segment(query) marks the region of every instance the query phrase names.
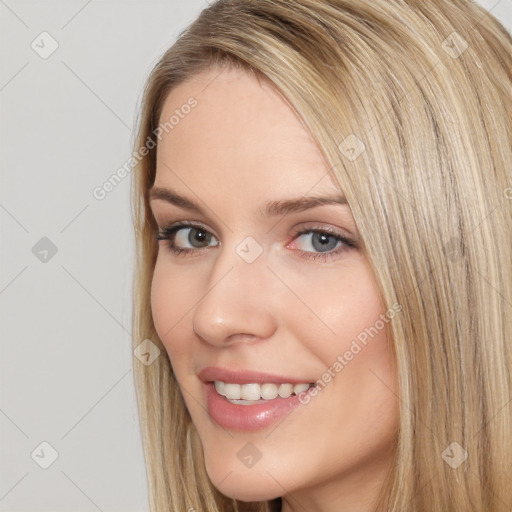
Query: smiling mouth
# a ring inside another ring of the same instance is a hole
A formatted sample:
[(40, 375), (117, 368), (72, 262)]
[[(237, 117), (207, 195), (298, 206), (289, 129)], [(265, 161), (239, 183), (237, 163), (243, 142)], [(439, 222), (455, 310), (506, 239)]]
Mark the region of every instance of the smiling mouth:
[(298, 395), (308, 390), (316, 385), (315, 383), (300, 383), (296, 384), (286, 383), (277, 384), (273, 383), (250, 383), (242, 384), (219, 381), (214, 381), (214, 386), (217, 393), (221, 396), (225, 397), (230, 403), (238, 405), (249, 405), (260, 404), (263, 402), (273, 400), (277, 398), (287, 398)]

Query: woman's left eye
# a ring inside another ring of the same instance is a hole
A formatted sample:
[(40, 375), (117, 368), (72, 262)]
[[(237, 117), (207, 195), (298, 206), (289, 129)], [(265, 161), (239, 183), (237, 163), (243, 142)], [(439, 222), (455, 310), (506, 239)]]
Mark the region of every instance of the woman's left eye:
[[(209, 247), (211, 247), (210, 242), (216, 239), (207, 229), (200, 225), (193, 223), (183, 222), (178, 224), (169, 226), (160, 230), (155, 238), (159, 241), (167, 241), (166, 247), (176, 255), (189, 255), (201, 253)], [(359, 247), (356, 242), (339, 233), (326, 228), (322, 229), (317, 228), (315, 229), (305, 229), (294, 234), (293, 243), (297, 245), (297, 240), (304, 239), (303, 248), (298, 250), (307, 258), (326, 260), (346, 250)], [(188, 244), (192, 247), (182, 247)]]
[[(324, 229), (307, 229), (296, 233), (294, 240), (294, 245), (298, 239), (303, 237), (305, 241), (304, 248), (300, 250), (305, 256), (316, 260), (319, 259), (326, 261), (330, 258), (352, 248), (357, 248), (356, 242), (339, 233)], [(311, 247), (315, 251), (320, 252), (310, 252)]]

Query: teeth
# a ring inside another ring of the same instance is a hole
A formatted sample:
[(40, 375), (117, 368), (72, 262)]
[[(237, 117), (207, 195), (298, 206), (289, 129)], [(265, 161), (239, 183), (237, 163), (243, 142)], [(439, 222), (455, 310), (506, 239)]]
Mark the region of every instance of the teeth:
[(271, 400), (278, 397), (287, 398), (293, 394), (297, 395), (309, 389), (311, 385), (307, 383), (296, 384), (294, 385), (289, 383), (281, 384), (266, 383), (262, 384), (254, 383), (242, 384), (227, 383), (220, 381), (215, 381), (214, 386), (218, 393), (230, 400), (234, 403), (246, 405), (251, 405), (261, 399), (266, 400)]
[(214, 384), (217, 391), (220, 395), (224, 395), (224, 382), (219, 381), (215, 381), (215, 383)]
[(291, 384), (281, 384), (279, 387), (278, 393), (280, 397), (284, 398), (288, 398), (294, 391), (294, 386)]
[(309, 384), (298, 384), (294, 386), (294, 393), (297, 394), (298, 394), (310, 388)]
[(260, 394), (261, 392), (261, 398), (268, 400), (276, 398), (278, 395), (278, 386), (274, 384), (268, 383), (261, 385), (261, 389)]
[(259, 400), (260, 398), (260, 388), (259, 384), (243, 384), (241, 387), (241, 396), (240, 398), (244, 400)]
[(224, 383), (223, 382), (224, 386), (223, 392), (222, 394), (227, 397), (226, 398), (234, 400), (236, 399), (240, 399), (241, 397), (241, 388), (240, 384)]

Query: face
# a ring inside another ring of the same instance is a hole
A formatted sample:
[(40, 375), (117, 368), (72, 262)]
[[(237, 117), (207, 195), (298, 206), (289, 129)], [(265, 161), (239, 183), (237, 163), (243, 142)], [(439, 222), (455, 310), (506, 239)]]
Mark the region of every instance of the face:
[[(395, 312), (383, 308), (372, 273), (359, 245), (360, 239), (348, 204), (329, 172), (329, 166), (307, 130), (275, 90), (243, 71), (228, 69), (200, 73), (173, 89), (165, 101), (161, 124), (180, 111), (179, 119), (158, 143), (156, 180), (151, 191), (151, 206), (159, 229), (158, 254), (152, 285), (151, 304), (156, 330), (165, 347), (190, 414), (202, 442), (208, 476), (224, 495), (246, 501), (267, 500), (283, 495), (283, 510), (307, 509), (314, 510), (368, 509), (383, 479), (398, 426), (396, 372), (386, 334)], [(192, 96), (197, 103), (193, 108), (183, 108)], [(314, 198), (331, 198), (332, 202), (310, 201)]]

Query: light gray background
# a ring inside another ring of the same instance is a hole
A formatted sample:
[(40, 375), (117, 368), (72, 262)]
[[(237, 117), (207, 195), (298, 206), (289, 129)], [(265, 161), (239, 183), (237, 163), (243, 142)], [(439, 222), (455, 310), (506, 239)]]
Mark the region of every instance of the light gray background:
[[(130, 175), (101, 201), (92, 196), (94, 188), (102, 185), (131, 156), (135, 119), (144, 81), (156, 60), (210, 0), (0, 0), (1, 61), (0, 78), (1, 179), (0, 190), (1, 255), (0, 274), (0, 378), (0, 512), (121, 511), (149, 511), (147, 487), (138, 423), (132, 367), (131, 337), (131, 295), (133, 252), (129, 198)], [(512, 0), (481, 1), (480, 2), (512, 32)], [(39, 241), (46, 236), (58, 251), (54, 255), (47, 240)], [(59, 48), (47, 56), (55, 43)]]

